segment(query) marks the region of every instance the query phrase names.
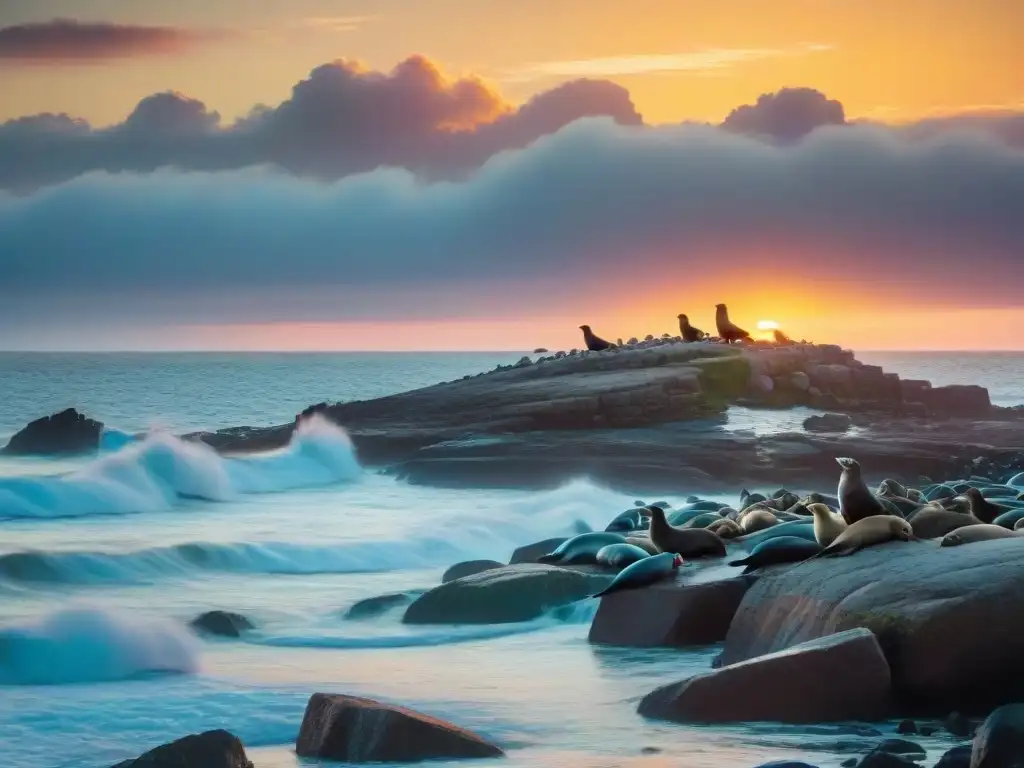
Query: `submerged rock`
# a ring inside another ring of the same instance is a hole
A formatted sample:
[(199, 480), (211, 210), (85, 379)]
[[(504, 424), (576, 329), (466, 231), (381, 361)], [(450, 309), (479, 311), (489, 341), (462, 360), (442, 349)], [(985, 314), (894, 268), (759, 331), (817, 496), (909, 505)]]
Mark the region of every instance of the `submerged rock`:
[(188, 736), (156, 748), (135, 759), (123, 761), (113, 768), (253, 768), (253, 764), (248, 760), (242, 742), (234, 735), (224, 730), (215, 730)]
[(854, 629), (802, 644), (786, 650), (715, 670), (655, 690), (642, 700), (638, 711), (643, 716), (679, 722), (715, 723), (757, 721), (800, 723), (879, 719), (884, 716), (889, 701), (890, 681), (889, 667), (873, 634), (866, 629)]
[(352, 605), (344, 614), (343, 618), (351, 620), (367, 619), (379, 616), (388, 611), (397, 607), (410, 604), (413, 600), (423, 594), (423, 590), (412, 590), (406, 592), (390, 593), (360, 600)]
[(999, 707), (989, 715), (978, 730), (974, 738), (970, 768), (1022, 768), (1024, 764), (1024, 704), (1017, 703)]
[(207, 634), (235, 638), (240, 637), (243, 632), (254, 628), (254, 624), (246, 617), (238, 613), (216, 610), (202, 613), (190, 622), (190, 627), (195, 631), (201, 634)]
[(934, 768), (970, 768), (972, 756), (972, 745), (961, 745), (948, 750), (935, 765)]
[(448, 568), (441, 577), (442, 584), (467, 576), (473, 575), (491, 569), (503, 567), (503, 564), (492, 560), (471, 560), (457, 563)]
[(300, 757), (323, 758), (350, 763), (379, 762), (405, 763), (436, 759), (483, 758), (503, 756), (502, 750), (473, 733), (450, 723), (406, 708), (357, 697), (316, 693), (309, 699), (296, 743), (296, 754)]
[(551, 609), (583, 599), (604, 588), (611, 580), (611, 576), (540, 564), (519, 564), (486, 571), (443, 584), (428, 591), (415, 600), (404, 613), (403, 622), (413, 624), (473, 624), (522, 622), (538, 618)]
[(104, 426), (101, 422), (88, 418), (72, 407), (58, 413), (32, 421), (12, 437), (2, 452), (13, 455), (58, 455), (91, 452), (98, 450), (101, 434)]
[(806, 430), (826, 432), (845, 432), (853, 426), (853, 421), (849, 416), (842, 414), (827, 413), (822, 415), (813, 415), (807, 418), (803, 422), (803, 426)]

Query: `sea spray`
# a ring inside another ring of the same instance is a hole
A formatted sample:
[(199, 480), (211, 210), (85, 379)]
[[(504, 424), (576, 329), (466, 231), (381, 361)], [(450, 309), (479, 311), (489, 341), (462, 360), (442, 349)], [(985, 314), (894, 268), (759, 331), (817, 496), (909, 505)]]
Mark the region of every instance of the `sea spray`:
[(0, 628), (0, 685), (47, 685), (124, 680), (146, 674), (195, 673), (199, 667), (199, 642), (183, 627), (169, 621), (137, 618), (86, 607), (77, 607), (59, 611), (30, 623)]

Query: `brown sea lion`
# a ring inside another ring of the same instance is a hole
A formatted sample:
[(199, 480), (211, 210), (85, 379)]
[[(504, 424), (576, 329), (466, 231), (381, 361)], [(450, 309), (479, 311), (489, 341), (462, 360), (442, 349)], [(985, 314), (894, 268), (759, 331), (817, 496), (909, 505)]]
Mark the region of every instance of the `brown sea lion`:
[(728, 344), (744, 339), (749, 341), (752, 338), (748, 332), (731, 322), (728, 315), (728, 310), (726, 304), (716, 304), (716, 326), (719, 337)]
[(890, 515), (873, 515), (852, 523), (827, 547), (812, 559), (819, 557), (848, 556), (864, 548), (894, 540), (909, 541), (916, 540), (910, 523), (902, 518)]
[(726, 553), (725, 543), (720, 537), (706, 529), (682, 529), (671, 526), (666, 519), (664, 511), (658, 507), (653, 505), (646, 508), (646, 515), (651, 517), (650, 539), (661, 552), (674, 552), (688, 559), (694, 559), (706, 556), (715, 557), (724, 557)]
[(592, 331), (589, 325), (582, 325), (578, 327), (583, 331), (584, 339), (588, 350), (593, 351), (603, 351), (611, 348), (615, 345), (595, 335)]
[(879, 495), (898, 496), (896, 497), (907, 498), (907, 488), (896, 480), (887, 478), (880, 483), (877, 493)]
[(842, 457), (835, 459), (842, 469), (838, 487), (839, 512), (848, 525), (867, 517), (886, 514), (886, 510), (877, 497), (873, 495), (864, 482), (859, 464), (855, 459)]
[(730, 519), (723, 518), (721, 521), (717, 521), (708, 526), (706, 530), (714, 533), (724, 539), (732, 539), (743, 535), (743, 531), (737, 523)]
[(783, 345), (793, 345), (794, 343), (792, 339), (782, 331), (779, 329), (775, 329), (773, 332), (774, 339), (776, 344)]
[(739, 525), (744, 533), (751, 533), (769, 528), (776, 525), (780, 522), (778, 518), (773, 513), (766, 509), (760, 508), (756, 508), (744, 514), (739, 521)]
[(939, 538), (951, 532), (963, 527), (978, 525), (982, 522), (972, 515), (934, 507), (924, 507), (911, 517), (909, 521), (916, 536), (923, 539)]
[(831, 545), (848, 526), (842, 517), (832, 512), (825, 504), (816, 503), (809, 505), (808, 509), (813, 516), (815, 538), (818, 544), (824, 547)]
[(1001, 526), (990, 524), (982, 523), (957, 529), (945, 535), (940, 543), (941, 547), (948, 547), (983, 541), (1006, 538), (1020, 538), (1024, 536), (1024, 532), (1009, 530)]
[(648, 537), (626, 537), (626, 543), (636, 546), (644, 550), (651, 555), (655, 555), (660, 553), (660, 551)]
[(679, 313), (678, 317), (681, 336), (684, 342), (696, 342), (705, 338), (706, 334), (701, 330), (691, 325), (687, 315)]
[(998, 516), (1011, 509), (1011, 507), (996, 503), (987, 500), (979, 490), (975, 488), (968, 488), (964, 495), (969, 501), (971, 513), (979, 520), (984, 523), (992, 523)]

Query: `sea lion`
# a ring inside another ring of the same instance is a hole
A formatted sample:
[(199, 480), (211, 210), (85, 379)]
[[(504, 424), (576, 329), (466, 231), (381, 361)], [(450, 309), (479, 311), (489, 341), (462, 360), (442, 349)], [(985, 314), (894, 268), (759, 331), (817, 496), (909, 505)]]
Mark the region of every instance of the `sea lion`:
[(759, 493), (751, 493), (745, 488), (740, 491), (740, 508), (741, 510), (750, 505), (755, 503), (767, 501), (767, 497)]
[(982, 523), (972, 515), (933, 507), (924, 507), (908, 520), (917, 538), (928, 539), (938, 538), (963, 527), (978, 525)]
[(721, 538), (726, 539), (738, 538), (743, 532), (739, 525), (734, 521), (726, 518), (720, 520), (712, 523), (705, 529), (712, 532)]
[(809, 504), (802, 501), (798, 501), (786, 510), (785, 509), (785, 514), (797, 517), (806, 517), (811, 515), (809, 508)]
[(912, 501), (920, 503), (924, 503), (924, 498), (922, 493), (919, 489), (909, 488), (907, 490), (907, 498)]
[(716, 304), (716, 327), (719, 337), (728, 344), (744, 339), (749, 341), (752, 338), (748, 332), (731, 322), (728, 315), (728, 310), (726, 304)]
[(835, 459), (842, 469), (838, 487), (839, 511), (848, 526), (867, 517), (886, 514), (882, 504), (868, 489), (863, 479), (860, 465), (855, 459), (842, 457)]
[(839, 507), (839, 502), (837, 497), (817, 492), (812, 492), (807, 494), (804, 500), (804, 504), (819, 503), (824, 503), (832, 509), (837, 511)]
[(628, 532), (641, 528), (642, 520), (641, 508), (633, 508), (622, 512), (611, 521), (605, 529), (605, 532)]
[(847, 524), (842, 517), (834, 513), (824, 504), (816, 503), (808, 506), (814, 520), (814, 534), (816, 542), (822, 547), (826, 547), (833, 543), (838, 536), (847, 528)]
[(1015, 475), (1006, 481), (1006, 485), (1019, 489), (1024, 489), (1024, 471)]
[(1017, 521), (1014, 526), (1014, 530), (1017, 531), (1024, 530), (1024, 518), (1021, 518), (1023, 519)]
[(615, 592), (647, 586), (663, 579), (673, 574), (683, 564), (683, 559), (679, 554), (665, 552), (661, 554), (648, 557), (633, 563), (622, 570), (605, 589), (593, 595), (593, 597), (601, 597)]
[(1024, 519), (1024, 509), (1011, 509), (997, 517), (992, 523), (1006, 528), (1013, 529), (1019, 520)]
[(696, 342), (702, 340), (706, 335), (703, 331), (691, 325), (687, 315), (679, 313), (678, 317), (681, 336), (684, 342)]
[(787, 510), (796, 505), (800, 502), (799, 496), (789, 491), (786, 491), (780, 495), (775, 497), (778, 510)]
[(1016, 538), (1021, 537), (1022, 533), (1013, 531), (997, 525), (981, 523), (960, 528), (946, 534), (940, 542), (940, 547), (948, 547), (977, 542), (1005, 538)]
[(957, 492), (949, 486), (941, 484), (928, 487), (922, 491), (925, 501), (933, 501), (945, 498), (952, 498), (956, 496)]
[(816, 541), (814, 531), (813, 521), (804, 519), (797, 521), (781, 523), (768, 529), (744, 536), (738, 541), (749, 551), (764, 541), (781, 536), (794, 536), (806, 539), (810, 541)]
[(777, 525), (780, 521), (774, 514), (766, 509), (760, 508), (756, 508), (751, 511), (744, 514), (738, 522), (742, 530), (746, 533), (752, 533), (763, 530)]
[(662, 552), (675, 552), (690, 560), (704, 556), (717, 557), (725, 557), (726, 548), (723, 540), (715, 534), (705, 529), (682, 529), (671, 526), (666, 519), (664, 511), (659, 507), (652, 505), (646, 508), (651, 520), (650, 537), (655, 546)]
[(704, 512), (686, 522), (685, 524), (677, 527), (684, 528), (708, 528), (710, 524), (714, 523), (723, 519), (721, 515), (717, 512)]
[(596, 555), (597, 564), (620, 569), (624, 568), (640, 560), (651, 556), (647, 551), (629, 542), (607, 545), (599, 550)]
[(907, 488), (896, 480), (887, 478), (880, 483), (877, 493), (877, 495), (884, 495), (895, 496), (903, 498), (907, 498)]
[(631, 536), (626, 539), (626, 543), (637, 547), (645, 551), (650, 555), (656, 555), (661, 553), (649, 538), (637, 536)]
[(745, 565), (744, 574), (750, 573), (762, 567), (776, 564), (800, 562), (822, 551), (822, 545), (800, 537), (782, 536), (767, 540), (757, 545), (747, 557), (727, 562), (731, 566)]
[(720, 512), (701, 509), (694, 509), (678, 509), (666, 514), (666, 518), (671, 525), (682, 526), (687, 524), (696, 519), (708, 514), (712, 514), (721, 517)]
[(793, 345), (794, 343), (792, 339), (786, 334), (779, 329), (775, 329), (773, 332), (774, 339), (776, 344), (783, 345)]
[(1002, 514), (1012, 509), (1005, 505), (988, 501), (978, 489), (972, 487), (967, 489), (964, 494), (969, 501), (971, 514), (983, 523), (991, 523)]
[(615, 345), (595, 335), (592, 331), (589, 325), (582, 325), (578, 327), (583, 331), (584, 339), (588, 350), (593, 351), (603, 351), (611, 348)]
[(888, 515), (873, 515), (853, 522), (827, 547), (821, 552), (809, 559), (821, 557), (848, 556), (864, 548), (894, 540), (909, 541), (917, 540), (909, 522), (899, 517)]
[(618, 543), (625, 543), (626, 539), (622, 535), (612, 532), (593, 532), (577, 535), (564, 542), (551, 553), (538, 558), (537, 563), (566, 565), (573, 564), (596, 564), (596, 556), (598, 551), (606, 545)]

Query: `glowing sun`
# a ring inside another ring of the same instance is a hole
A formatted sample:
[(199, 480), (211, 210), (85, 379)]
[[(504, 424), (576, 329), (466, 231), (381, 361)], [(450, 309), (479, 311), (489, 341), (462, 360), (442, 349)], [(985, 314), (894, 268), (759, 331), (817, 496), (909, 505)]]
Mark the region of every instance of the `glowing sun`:
[(757, 329), (764, 331), (772, 331), (780, 328), (778, 323), (774, 321), (770, 320), (761, 320), (757, 322)]

